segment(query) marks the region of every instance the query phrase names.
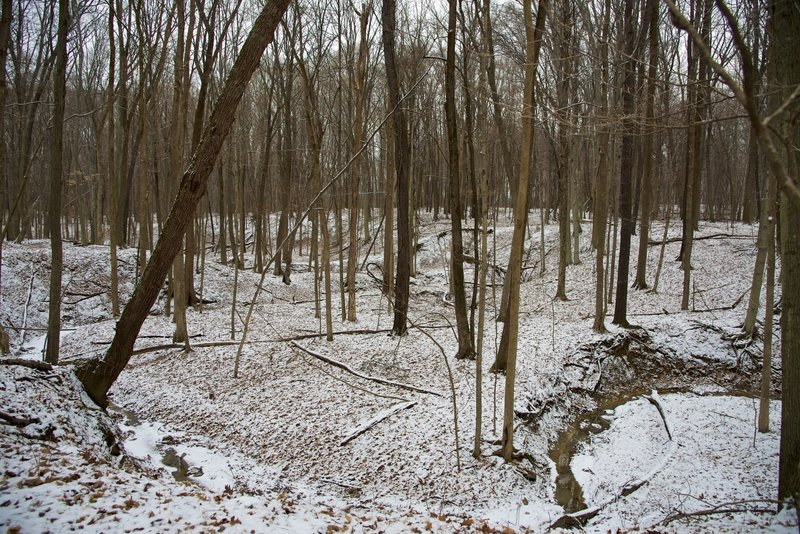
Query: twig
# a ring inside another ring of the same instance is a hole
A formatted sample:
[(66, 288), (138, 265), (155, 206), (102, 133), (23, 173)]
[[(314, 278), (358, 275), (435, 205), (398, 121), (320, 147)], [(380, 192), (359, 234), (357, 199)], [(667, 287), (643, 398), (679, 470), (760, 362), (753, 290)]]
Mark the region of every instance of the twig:
[[(454, 380), (451, 367), (444, 349), (438, 341), (431, 335), (423, 329), (418, 330), (431, 340), (438, 348), (443, 358), (448, 375), (449, 386), (450, 385), (454, 427), (455, 447), (457, 471), (461, 471), (459, 435), (458, 417), (457, 400)], [(451, 331), (455, 337), (457, 337), (453, 328), (448, 318), (440, 313), (434, 312), (433, 314), (441, 316), (450, 326)], [(407, 316), (407, 320), (412, 328), (417, 325)], [(401, 337), (398, 341), (398, 349), (400, 341)]]
[(313, 362), (307, 362), (312, 366), (318, 369), (319, 371), (335, 380), (340, 382), (351, 388), (380, 398), (384, 398), (404, 402), (410, 402), (406, 398), (378, 393), (374, 391), (349, 382), (340, 377), (336, 376), (325, 369), (321, 365), (317, 365)]
[(360, 490), (361, 488), (357, 486), (350, 484), (323, 477), (318, 478), (320, 481), (342, 487), (347, 489)]
[[(357, 330), (349, 330), (332, 332), (335, 335), (355, 335), (374, 334), (387, 333), (391, 331), (390, 329), (359, 329)], [(279, 339), (274, 341), (286, 342), (300, 340), (323, 337), (327, 334), (323, 332), (324, 333), (317, 333), (305, 334), (289, 337)]]
[(313, 351), (305, 347), (294, 341), (290, 341), (290, 345), (324, 362), (339, 368), (353, 375), (363, 379), (386, 385), (417, 392), (429, 394), (437, 396), (442, 396), (442, 394), (434, 391), (399, 382), (363, 374), (336, 360)]

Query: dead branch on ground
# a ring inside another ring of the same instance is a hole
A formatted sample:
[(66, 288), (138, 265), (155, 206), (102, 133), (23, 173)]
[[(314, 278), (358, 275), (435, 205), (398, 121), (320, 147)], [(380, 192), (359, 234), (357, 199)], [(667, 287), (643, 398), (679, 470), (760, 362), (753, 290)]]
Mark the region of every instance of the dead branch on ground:
[(48, 363), (42, 361), (36, 360), (31, 360), (19, 358), (5, 358), (0, 360), (0, 365), (14, 365), (21, 366), (37, 370), (44, 371), (52, 371), (52, 365)]
[(407, 401), (409, 402), (400, 403), (393, 406), (388, 409), (381, 412), (372, 418), (366, 421), (350, 432), (340, 441), (339, 445), (341, 446), (345, 445), (371, 428), (400, 411), (410, 408), (416, 404), (416, 401)]
[(442, 394), (434, 391), (403, 383), (363, 374), (355, 370), (343, 363), (336, 360), (313, 351), (305, 347), (294, 341), (290, 341), (290, 346), (298, 349), (324, 362), (339, 368), (353, 375), (363, 379), (386, 385), (417, 392), (438, 396), (442, 396)]

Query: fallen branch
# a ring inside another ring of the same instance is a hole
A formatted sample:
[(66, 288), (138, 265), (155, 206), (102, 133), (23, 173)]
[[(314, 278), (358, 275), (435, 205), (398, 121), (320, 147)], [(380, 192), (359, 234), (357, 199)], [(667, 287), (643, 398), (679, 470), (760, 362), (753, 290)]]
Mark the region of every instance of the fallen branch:
[[(753, 236), (722, 233), (717, 233), (705, 236), (695, 237), (694, 236), (693, 241), (720, 239), (745, 239), (752, 240)], [(648, 241), (648, 246), (657, 246), (665, 243), (671, 243), (680, 242), (683, 238), (678, 237), (674, 238), (670, 238), (665, 241)]]
[(0, 419), (1, 419), (14, 426), (23, 427), (33, 423), (38, 423), (40, 420), (37, 418), (28, 418), (18, 417), (4, 412), (0, 412)]
[(442, 394), (434, 391), (399, 382), (363, 374), (336, 360), (313, 351), (305, 347), (294, 341), (290, 341), (290, 345), (324, 362), (339, 368), (353, 375), (363, 379), (386, 385), (417, 392), (429, 394), (437, 396), (442, 396)]
[(756, 499), (752, 500), (746, 500), (721, 503), (710, 508), (691, 512), (677, 512), (665, 518), (652, 526), (666, 525), (674, 521), (691, 518), (718, 514), (735, 513), (765, 513), (774, 514), (776, 510), (774, 507), (765, 508), (747, 507), (742, 505), (758, 503), (781, 504), (781, 502), (769, 499)]
[[(333, 335), (357, 335), (374, 334), (387, 333), (391, 331), (390, 329), (359, 329), (357, 330), (349, 330), (333, 332)], [(325, 332), (321, 333), (304, 334), (275, 340), (277, 342), (287, 342), (299, 340), (317, 338), (326, 336)]]
[(31, 360), (19, 358), (5, 358), (0, 360), (0, 365), (14, 365), (21, 366), (37, 370), (44, 371), (52, 371), (52, 365), (48, 363), (42, 361), (36, 360)]
[(559, 528), (568, 528), (583, 527), (603, 509), (610, 502), (591, 507), (574, 513), (565, 514), (560, 517), (549, 526), (547, 530)]
[[(318, 338), (327, 335), (324, 333), (310, 333), (284, 338), (260, 340), (249, 340), (244, 344), (278, 343), (287, 342), (298, 340)], [(182, 343), (170, 343), (140, 348), (133, 351), (131, 355), (136, 355), (163, 350), (182, 349), (186, 346)], [(334, 332), (334, 335), (351, 335), (388, 333), (390, 329), (381, 329), (377, 330), (367, 329), (362, 329), (358, 330), (347, 330)], [(215, 341), (213, 342), (192, 343), (193, 348), (216, 347), (239, 345), (240, 341)], [(92, 342), (97, 345), (109, 345), (111, 341)], [(139, 336), (140, 338), (155, 337), (162, 337), (160, 336)], [(190, 337), (199, 337), (197, 335)]]
[[(136, 355), (163, 350), (181, 349), (182, 350), (187, 346), (183, 343), (170, 343), (172, 344), (167, 344), (152, 346), (134, 350), (131, 354)], [(195, 348), (210, 347), (233, 346), (238, 345), (239, 341), (219, 341), (217, 342), (211, 342), (193, 343), (191, 347)], [(270, 341), (261, 341), (255, 340), (247, 343), (264, 343)]]
[(660, 402), (660, 398), (656, 390), (652, 391), (651, 395), (645, 397), (649, 402), (655, 406), (659, 413), (661, 417), (665, 427), (665, 429), (670, 440), (672, 440), (672, 433), (667, 419), (663, 407)]
[(74, 300), (68, 301), (65, 300), (64, 303), (69, 305), (73, 305), (86, 300), (103, 295), (106, 291), (99, 291), (101, 292), (93, 293), (67, 292), (63, 295), (66, 296), (81, 297)]
[(400, 403), (395, 405), (379, 413), (352, 430), (340, 441), (339, 445), (341, 446), (345, 445), (374, 426), (398, 412), (414, 406), (417, 401), (408, 401), (410, 402)]
[(639, 489), (663, 469), (667, 462), (672, 456), (677, 448), (677, 443), (673, 440), (671, 430), (659, 397), (657, 391), (653, 390), (650, 396), (644, 396), (648, 401), (656, 407), (662, 419), (668, 436), (671, 443), (670, 448), (666, 455), (651, 470), (647, 475), (637, 480), (628, 483), (621, 489), (621, 496), (627, 496)]

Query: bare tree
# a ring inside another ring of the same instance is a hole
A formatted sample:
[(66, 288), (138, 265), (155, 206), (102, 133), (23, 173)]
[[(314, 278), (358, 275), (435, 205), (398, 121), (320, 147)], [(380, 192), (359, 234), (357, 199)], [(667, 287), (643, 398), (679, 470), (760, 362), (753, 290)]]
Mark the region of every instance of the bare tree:
[(195, 207), (207, 189), (207, 182), (226, 137), (231, 128), (237, 107), (267, 45), (272, 41), (275, 31), (289, 4), (289, 0), (270, 0), (263, 7), (250, 32), (222, 88), (200, 142), (184, 175), (171, 211), (145, 270), (120, 318), (111, 344), (104, 358), (93, 358), (82, 363), (76, 368), (76, 373), (93, 400), (102, 406), (107, 405), (107, 393), (130, 359), (136, 337), (162, 285), (173, 259), (179, 252), (186, 225), (191, 222)]
[(509, 329), (504, 401), (504, 412), (501, 448), (503, 458), (509, 462), (515, 457), (513, 441), (514, 427), (514, 390), (516, 374), (516, 355), (518, 335), (521, 269), (527, 209), (527, 200), (530, 176), (532, 172), (534, 140), (535, 84), (538, 59), (545, 19), (549, 4), (548, 0), (540, 0), (534, 27), (530, 2), (525, 1), (523, 5), (526, 41), (525, 89), (522, 109), (523, 123), (523, 135), (520, 158), (520, 171), (514, 215), (514, 227), (507, 274), (510, 278), (508, 319), (503, 328)]
[[(766, 119), (760, 115), (755, 94), (755, 68), (752, 57), (739, 28), (738, 22), (723, 0), (713, 0), (727, 25), (742, 64), (742, 84), (716, 60), (706, 45), (703, 37), (671, 0), (666, 0), (674, 23), (689, 34), (705, 61), (730, 89), (745, 110), (782, 192), (781, 210), (788, 223), (782, 229), (785, 235), (782, 244), (782, 295), (783, 299), (781, 323), (782, 369), (782, 420), (779, 467), (778, 498), (782, 500), (793, 498), (796, 503), (800, 494), (800, 426), (792, 423), (800, 418), (800, 323), (800, 227), (800, 182), (798, 178), (800, 155), (797, 149), (800, 144), (800, 131), (794, 123), (800, 104), (800, 64), (794, 60), (792, 53), (800, 44), (800, 13), (790, 2), (770, 1), (770, 21), (773, 41), (771, 81), (780, 92), (781, 104)], [(783, 157), (773, 141), (770, 126), (779, 134), (780, 147), (786, 150)]]
[[(364, 116), (366, 104), (367, 89), (366, 84), (366, 69), (369, 52), (368, 24), (372, 9), (372, 0), (368, 0), (362, 7), (360, 11), (356, 11), (359, 17), (359, 44), (356, 70), (353, 80), (355, 95), (355, 117), (353, 127), (352, 154), (356, 154), (361, 148), (365, 124)], [(360, 181), (362, 166), (360, 159), (353, 161), (350, 181), (349, 238), (350, 245), (348, 251), (347, 284), (348, 296), (347, 319), (351, 321), (356, 321), (356, 283), (355, 279), (358, 259), (358, 212), (360, 192)]]
[(402, 335), (406, 332), (409, 294), (411, 253), (409, 199), (410, 192), (409, 175), (409, 148), (408, 131), (405, 112), (402, 108), (397, 108), (400, 102), (400, 83), (395, 54), (396, 12), (396, 0), (383, 0), (382, 20), (383, 26), (382, 33), (385, 65), (389, 98), (389, 104), (395, 111), (392, 115), (392, 122), (394, 130), (395, 152), (395, 164), (397, 191), (397, 260), (395, 284), (394, 317), (392, 332), (397, 335)]
[(51, 270), (49, 294), (49, 307), (45, 361), (52, 364), (58, 363), (60, 343), (61, 307), (61, 288), (63, 265), (63, 255), (61, 237), (61, 203), (63, 160), (63, 148), (67, 59), (67, 35), (69, 23), (68, 0), (58, 0), (58, 23), (53, 95), (54, 103), (52, 121), (52, 132), (50, 151), (50, 185), (49, 220), (51, 248)]
[[(11, 0), (2, 0), (0, 16), (0, 132), (5, 132), (5, 107), (7, 87), (5, 64), (6, 66), (8, 46), (10, 35), (11, 13), (12, 9)], [(5, 143), (0, 141), (0, 214), (4, 209), (5, 205), (3, 194), (6, 177), (6, 164)], [(9, 338), (4, 328), (0, 324), (0, 353), (4, 354), (9, 351)], [(6, 236), (6, 232), (0, 217), (0, 254), (0, 294), (2, 290), (2, 246)]]
[(448, 145), (448, 166), (452, 240), (451, 261), (451, 275), (457, 327), (458, 347), (456, 358), (460, 359), (473, 358), (474, 354), (467, 316), (463, 262), (461, 187), (456, 107), (455, 102), (455, 54), (456, 32), (456, 0), (449, 0), (446, 67), (445, 68), (445, 109)]

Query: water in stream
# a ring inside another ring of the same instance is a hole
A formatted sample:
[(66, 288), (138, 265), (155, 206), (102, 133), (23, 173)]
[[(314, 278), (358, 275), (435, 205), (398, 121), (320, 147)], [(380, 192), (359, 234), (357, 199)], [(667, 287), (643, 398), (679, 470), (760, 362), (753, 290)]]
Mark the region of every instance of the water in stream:
[[(609, 397), (605, 399), (597, 409), (579, 416), (561, 435), (550, 451), (550, 456), (556, 466), (555, 500), (564, 508), (566, 513), (573, 513), (587, 508), (584, 498), (583, 489), (573, 473), (571, 466), (574, 457), (582, 444), (589, 442), (593, 437), (609, 429), (615, 410), (619, 407), (644, 395), (649, 391), (636, 391), (638, 392)], [(752, 396), (742, 391), (705, 393), (703, 397), (739, 397), (752, 398)], [(661, 389), (661, 394), (688, 393), (692, 392), (684, 388)]]
[(566, 513), (572, 513), (586, 508), (582, 489), (571, 469), (571, 461), (580, 444), (587, 441), (591, 436), (607, 429), (610, 424), (609, 420), (603, 417), (609, 409), (628, 401), (631, 397), (626, 396), (607, 406), (579, 416), (560, 436), (554, 447), (550, 450), (550, 456), (556, 465), (555, 497), (557, 502), (563, 507)]

